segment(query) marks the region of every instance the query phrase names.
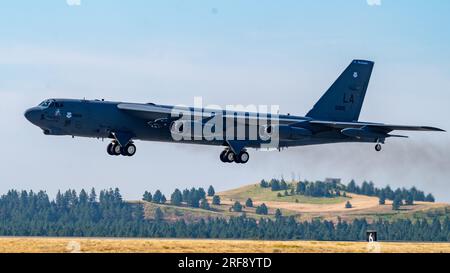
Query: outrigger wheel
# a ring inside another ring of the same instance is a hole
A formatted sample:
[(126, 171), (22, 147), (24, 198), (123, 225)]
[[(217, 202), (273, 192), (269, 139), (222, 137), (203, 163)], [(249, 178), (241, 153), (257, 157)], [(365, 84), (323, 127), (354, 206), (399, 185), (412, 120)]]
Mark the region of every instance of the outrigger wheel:
[(375, 147), (375, 149), (378, 153), (379, 152), (382, 150), (382, 145), (378, 143)]

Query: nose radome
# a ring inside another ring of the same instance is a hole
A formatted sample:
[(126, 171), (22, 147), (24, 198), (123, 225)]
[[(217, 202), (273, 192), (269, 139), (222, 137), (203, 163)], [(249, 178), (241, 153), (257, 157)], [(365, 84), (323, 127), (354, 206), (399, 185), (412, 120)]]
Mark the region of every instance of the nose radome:
[(27, 120), (30, 121), (31, 115), (31, 109), (29, 109), (25, 111), (24, 115)]
[(32, 123), (36, 122), (39, 110), (35, 108), (31, 108), (27, 110), (26, 110), (24, 114), (25, 118)]

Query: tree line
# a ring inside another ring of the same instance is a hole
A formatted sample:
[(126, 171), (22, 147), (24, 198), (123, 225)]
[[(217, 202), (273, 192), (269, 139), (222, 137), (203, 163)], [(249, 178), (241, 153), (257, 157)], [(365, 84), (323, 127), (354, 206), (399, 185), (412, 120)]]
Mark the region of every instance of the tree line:
[[(220, 196), (216, 195), (214, 187), (210, 185), (207, 192), (201, 187), (197, 189), (195, 187), (181, 191), (179, 189), (175, 189), (171, 196), (169, 203), (171, 205), (180, 207), (182, 206), (196, 208), (200, 208), (206, 210), (213, 210), (208, 202), (207, 197), (212, 197), (211, 203), (217, 206), (221, 204)], [(167, 200), (160, 190), (156, 190), (154, 194), (146, 190), (141, 200), (158, 204), (167, 204)], [(256, 214), (263, 215), (269, 215), (269, 208), (263, 203), (255, 209)], [(243, 212), (244, 207), (238, 200), (230, 207), (230, 211), (237, 212)], [(245, 203), (245, 207), (253, 208), (253, 201), (249, 197)], [(157, 210), (155, 214), (157, 218), (163, 218), (162, 210)], [(281, 215), (281, 211), (277, 212)]]
[[(276, 179), (272, 179), (268, 182), (263, 179), (260, 183), (260, 188), (269, 188), (273, 191), (284, 191), (284, 196), (295, 195), (301, 195), (313, 197), (324, 198), (329, 198), (341, 196), (341, 190), (335, 185), (328, 183), (319, 181), (313, 182), (305, 181), (301, 181), (297, 183), (288, 183), (283, 179), (280, 180)], [(278, 197), (282, 197), (282, 193), (278, 193)]]
[[(269, 188), (273, 191), (284, 191), (284, 196), (293, 195), (300, 195), (323, 198), (329, 198), (342, 196), (346, 198), (346, 192), (370, 196), (378, 197), (380, 204), (384, 205), (387, 199), (393, 201), (393, 209), (398, 209), (403, 205), (413, 205), (415, 201), (430, 202), (435, 202), (434, 196), (430, 193), (426, 195), (423, 191), (419, 190), (414, 186), (410, 189), (402, 188), (392, 189), (389, 185), (384, 188), (378, 188), (371, 182), (364, 181), (361, 186), (356, 184), (356, 183), (353, 179), (346, 185), (335, 182), (331, 183), (320, 181), (313, 182), (307, 181), (302, 181), (295, 183), (288, 183), (282, 179), (272, 179), (268, 182), (263, 179), (260, 183), (260, 187), (265, 188)], [(277, 196), (282, 197), (281, 192)]]
[(409, 190), (405, 188), (398, 188), (394, 191), (389, 185), (384, 188), (379, 188), (375, 187), (374, 183), (370, 182), (364, 181), (361, 186), (357, 185), (355, 181), (351, 180), (347, 186), (344, 186), (343, 190), (347, 191), (347, 192), (365, 195), (378, 197), (381, 199), (394, 201), (396, 198), (401, 200), (405, 200), (406, 202), (411, 204), (415, 201), (430, 202), (435, 202), (434, 196), (430, 193), (426, 195), (423, 191), (419, 190), (415, 187), (413, 187)]
[(20, 191), (12, 190), (0, 197), (0, 236), (62, 236), (119, 237), (187, 238), (246, 239), (282, 240), (317, 240), (350, 241), (365, 240), (365, 231), (374, 229), (378, 231), (378, 235), (381, 240), (418, 241), (450, 241), (450, 220), (446, 216), (441, 222), (437, 216), (431, 222), (424, 219), (415, 221), (405, 220), (397, 220), (393, 222), (382, 220), (377, 221), (371, 224), (364, 219), (348, 222), (339, 220), (336, 224), (330, 221), (297, 222), (293, 217), (283, 217), (279, 214), (275, 220), (267, 219), (257, 220), (243, 216), (229, 219), (203, 219), (197, 222), (188, 223), (183, 220), (172, 222), (163, 221), (163, 216), (155, 219), (145, 219), (142, 204), (138, 203), (128, 203), (123, 200), (119, 189), (102, 190), (98, 196), (93, 188), (90, 192), (83, 190), (78, 194), (73, 190), (69, 190), (63, 193), (59, 191), (54, 200), (50, 200), (46, 192)]
[[(206, 197), (212, 197), (212, 203), (215, 205), (220, 205), (220, 197), (215, 195), (215, 190), (213, 186), (210, 186), (207, 193), (202, 187), (195, 189), (197, 188), (186, 189), (182, 191), (178, 189), (174, 190), (170, 197), (170, 205), (177, 206), (185, 206), (195, 208), (201, 208), (207, 210), (211, 209), (210, 205)], [(154, 194), (146, 190), (141, 200), (158, 204), (166, 204), (167, 200), (160, 190), (156, 190)]]

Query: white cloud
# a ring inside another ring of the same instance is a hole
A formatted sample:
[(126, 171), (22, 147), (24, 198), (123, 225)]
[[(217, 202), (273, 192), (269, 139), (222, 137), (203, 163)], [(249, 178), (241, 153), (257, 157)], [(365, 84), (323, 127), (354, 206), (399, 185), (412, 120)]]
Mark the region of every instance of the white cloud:
[(371, 6), (381, 6), (382, 2), (381, 0), (366, 0), (368, 5)]
[(72, 6), (80, 6), (81, 4), (81, 0), (66, 0), (67, 5)]

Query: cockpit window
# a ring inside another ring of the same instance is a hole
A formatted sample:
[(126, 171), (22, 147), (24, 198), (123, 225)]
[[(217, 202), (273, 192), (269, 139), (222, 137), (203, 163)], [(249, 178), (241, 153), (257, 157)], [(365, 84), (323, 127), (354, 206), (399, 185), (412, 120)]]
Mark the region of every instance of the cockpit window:
[(40, 104), (38, 105), (45, 108), (52, 107), (54, 104), (54, 100), (46, 100), (44, 101)]

